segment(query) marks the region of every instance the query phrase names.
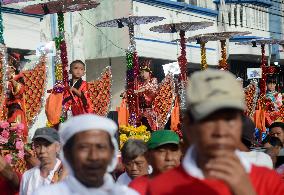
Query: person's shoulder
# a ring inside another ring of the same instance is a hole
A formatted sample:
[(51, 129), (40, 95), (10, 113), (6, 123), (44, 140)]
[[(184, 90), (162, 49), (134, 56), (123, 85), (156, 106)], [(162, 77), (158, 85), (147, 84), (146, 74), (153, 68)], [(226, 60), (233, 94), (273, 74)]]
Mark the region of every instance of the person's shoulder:
[[(183, 176), (188, 176), (188, 175), (182, 167), (183, 166), (179, 166), (179, 167), (174, 168), (164, 173), (157, 176), (151, 180), (150, 179), (149, 184), (153, 185), (164, 183), (175, 181), (175, 179), (179, 180), (183, 178), (185, 177)], [(168, 179), (171, 178), (170, 180)]]
[(136, 178), (129, 183), (129, 187), (132, 187), (138, 185), (144, 184), (148, 182), (149, 180), (149, 179), (147, 175), (145, 176), (141, 176)]
[(115, 191), (116, 193), (114, 194), (121, 194), (134, 195), (138, 195), (140, 194), (136, 191), (132, 189), (125, 185), (116, 184), (115, 187)]
[(252, 165), (251, 172), (251, 178), (253, 179), (257, 179), (269, 182), (272, 182), (277, 180), (281, 181), (281, 178), (279, 174), (277, 174), (277, 172), (268, 168), (259, 166)]
[(54, 195), (58, 194), (63, 195), (67, 194), (69, 195), (70, 193), (64, 181), (54, 184), (46, 186), (41, 187), (35, 191), (32, 195)]
[(250, 175), (251, 180), (254, 186), (257, 190), (259, 194), (264, 194), (283, 195), (284, 193), (284, 183), (280, 176), (276, 171), (269, 169), (265, 167), (258, 167), (253, 165), (252, 168)]
[(264, 166), (270, 169), (273, 169), (273, 163), (271, 157), (267, 154), (263, 152), (259, 151), (254, 151), (254, 152), (256, 156), (256, 160), (255, 165), (258, 166)]
[(26, 178), (30, 177), (32, 175), (36, 172), (39, 171), (39, 167), (37, 166), (35, 167), (34, 167), (24, 172), (22, 176), (23, 179)]

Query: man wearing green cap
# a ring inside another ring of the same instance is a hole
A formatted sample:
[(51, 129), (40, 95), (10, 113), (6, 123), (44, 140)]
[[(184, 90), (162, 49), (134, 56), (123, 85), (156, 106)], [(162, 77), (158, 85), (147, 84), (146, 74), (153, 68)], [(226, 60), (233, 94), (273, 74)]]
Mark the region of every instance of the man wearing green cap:
[(189, 81), (190, 85), (187, 90), (188, 109), (186, 114), (187, 118), (184, 122), (184, 130), (185, 136), (191, 144), (186, 153), (180, 166), (160, 175), (148, 183), (147, 195), (169, 195), (184, 194), (197, 195), (201, 194), (228, 195), (268, 195), (266, 194), (280, 195), (284, 195), (284, 184), (281, 179), (275, 172), (264, 167), (257, 167), (247, 160), (238, 150), (239, 143), (241, 142), (242, 124), (242, 114), (245, 108), (245, 100), (243, 91), (239, 83), (234, 75), (226, 71), (210, 69), (194, 73)]
[(133, 180), (129, 185), (129, 186), (137, 191), (142, 195), (146, 194), (147, 187), (148, 181), (157, 176), (167, 171), (180, 165), (181, 156), (181, 152), (179, 144), (180, 144), (179, 136), (175, 132), (171, 130), (160, 130), (153, 132), (147, 144), (148, 151), (147, 154), (147, 159), (149, 163), (152, 167), (153, 171), (150, 175), (144, 176), (138, 178)]

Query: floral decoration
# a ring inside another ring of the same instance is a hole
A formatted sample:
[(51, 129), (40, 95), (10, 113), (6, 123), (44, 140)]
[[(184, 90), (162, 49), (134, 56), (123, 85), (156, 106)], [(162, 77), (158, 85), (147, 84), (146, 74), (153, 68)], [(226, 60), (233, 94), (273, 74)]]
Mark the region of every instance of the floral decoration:
[(143, 125), (139, 126), (140, 127), (129, 126), (121, 125), (119, 129), (120, 137), (119, 135), (120, 144), (120, 148), (122, 148), (125, 142), (129, 139), (139, 139), (145, 141), (143, 142), (147, 142), (149, 139), (151, 135), (150, 131), (147, 131), (147, 127)]
[(0, 145), (1, 155), (3, 156), (7, 163), (11, 164), (15, 169), (16, 170), (20, 172), (23, 172), (26, 168), (24, 159), (25, 153), (25, 142), (23, 134), (24, 126), (24, 124), (19, 124), (15, 126), (10, 126), (9, 122), (3, 121), (1, 122), (0, 123)]

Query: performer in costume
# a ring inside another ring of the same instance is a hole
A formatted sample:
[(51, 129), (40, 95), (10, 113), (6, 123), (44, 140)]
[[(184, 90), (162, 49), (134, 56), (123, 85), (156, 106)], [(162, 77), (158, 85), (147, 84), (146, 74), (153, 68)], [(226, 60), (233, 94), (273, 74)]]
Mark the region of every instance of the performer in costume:
[(158, 89), (158, 82), (156, 78), (154, 77), (152, 72), (150, 68), (150, 65), (151, 61), (147, 60), (146, 60), (141, 67), (140, 72), (140, 79), (138, 83), (138, 89), (133, 92), (137, 94), (138, 94), (139, 102), (140, 115), (142, 123), (146, 123), (146, 121), (142, 119), (144, 118), (143, 117), (147, 118), (147, 121), (149, 124), (152, 130), (156, 130), (157, 129), (157, 125), (155, 121), (156, 116), (155, 115), (152, 110), (152, 104), (156, 96)]
[(24, 124), (24, 132), (23, 132), (25, 137), (28, 136), (28, 131), (25, 112), (25, 107), (24, 92), (25, 88), (23, 75), (21, 74), (19, 69), (20, 61), (20, 55), (15, 53), (11, 53), (8, 58), (9, 64), (8, 68), (7, 73), (9, 79), (8, 86), (8, 93), (6, 97), (7, 119), (8, 122), (13, 126), (21, 123)]
[(266, 97), (270, 99), (274, 104), (275, 110), (278, 111), (278, 109), (281, 105), (282, 107), (282, 94), (276, 91), (276, 83), (277, 83), (275, 79), (273, 78), (268, 78), (267, 83), (267, 88)]
[(80, 60), (74, 60), (70, 65), (70, 74), (72, 74), (72, 78), (69, 82), (69, 86), (65, 91), (63, 97), (63, 111), (66, 112), (70, 110), (71, 110), (73, 116), (86, 113), (91, 113), (94, 111), (93, 106), (91, 102), (89, 93), (88, 92), (88, 86), (87, 82), (82, 79), (82, 75), (83, 77), (85, 73), (85, 64)]
[(148, 60), (144, 62), (143, 65), (140, 70), (140, 80), (138, 84), (138, 90), (133, 91), (138, 94), (139, 98), (139, 105), (140, 109), (142, 109), (151, 108), (153, 100), (155, 99), (158, 88), (158, 83), (156, 78), (152, 76), (154, 75), (153, 74), (150, 68), (150, 60), (149, 62)]

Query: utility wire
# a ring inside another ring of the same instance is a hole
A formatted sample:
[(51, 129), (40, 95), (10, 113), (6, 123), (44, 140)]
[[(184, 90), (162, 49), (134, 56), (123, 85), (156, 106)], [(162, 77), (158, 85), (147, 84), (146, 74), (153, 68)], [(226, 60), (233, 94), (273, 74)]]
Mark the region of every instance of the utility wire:
[(122, 51), (126, 51), (127, 50), (123, 48), (114, 43), (113, 41), (109, 39), (107, 35), (99, 28), (93, 24), (88, 20), (80, 13), (78, 14), (90, 25), (101, 32), (101, 33), (111, 44), (119, 49), (124, 50)]

